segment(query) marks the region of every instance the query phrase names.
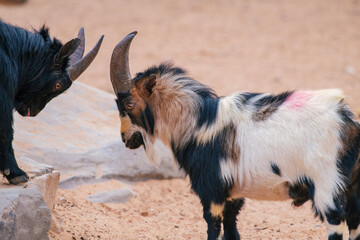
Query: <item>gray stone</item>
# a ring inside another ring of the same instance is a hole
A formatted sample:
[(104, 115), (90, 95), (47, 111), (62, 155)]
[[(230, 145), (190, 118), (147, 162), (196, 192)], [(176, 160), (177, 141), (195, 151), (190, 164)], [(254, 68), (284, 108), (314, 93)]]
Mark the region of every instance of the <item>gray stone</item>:
[(345, 68), (345, 72), (351, 75), (354, 75), (356, 72), (353, 66), (346, 66)]
[(27, 157), (48, 165), (52, 166), (67, 178), (60, 182), (60, 187), (68, 187), (80, 183), (98, 179), (121, 178), (135, 180), (147, 178), (161, 178), (184, 177), (175, 164), (173, 158), (167, 153), (160, 156), (158, 168), (147, 159), (143, 148), (132, 150), (127, 149), (121, 140), (120, 133), (120, 124), (117, 107), (114, 100), (115, 96), (76, 81), (71, 88), (64, 94), (52, 100), (36, 118), (24, 118), (15, 113), (14, 127), (15, 131), (14, 146), (17, 157)]
[(30, 240), (39, 239), (37, 240), (49, 239), (47, 233), (50, 227), (51, 219), (50, 211), (41, 194), (36, 186), (30, 183), (29, 183), (25, 189), (23, 186), (13, 186), (5, 188), (0, 188), (0, 233), (1, 239), (16, 240)]
[[(40, 193), (51, 212), (54, 207), (55, 198), (59, 183), (60, 178), (60, 174), (58, 171), (54, 171), (54, 169), (52, 166), (36, 162), (30, 158), (20, 157), (18, 161), (19, 166), (25, 171), (27, 172), (30, 177), (30, 186), (34, 187), (34, 186), (38, 189), (38, 193)], [(52, 217), (51, 221), (50, 230), (57, 231), (57, 232), (61, 230), (61, 225), (57, 224), (57, 219)], [(19, 186), (8, 185), (4, 178), (2, 184), (0, 184), (0, 188), (12, 188), (22, 190), (22, 188), (18, 188)], [(35, 211), (41, 215), (41, 212), (39, 213), (37, 207), (32, 210)], [(47, 232), (49, 230), (48, 226), (44, 226), (47, 227), (43, 231)], [(34, 214), (30, 211), (22, 214)], [(28, 184), (25, 184), (24, 187), (28, 186)], [(23, 227), (26, 229), (27, 225)]]
[(58, 171), (54, 171), (54, 169), (52, 166), (36, 162), (30, 158), (20, 157), (17, 162), (22, 169), (27, 172), (30, 178), (30, 182), (38, 188), (49, 208), (52, 211), (55, 200), (56, 192), (58, 188), (60, 178), (60, 174)]
[(106, 191), (88, 196), (88, 199), (93, 202), (96, 203), (102, 202), (103, 203), (117, 203), (124, 202), (128, 201), (131, 197), (135, 197), (136, 195), (134, 191), (132, 189), (128, 188), (124, 188), (122, 189), (118, 189), (107, 191)]
[(24, 157), (20, 157), (17, 161), (21, 166), (23, 168), (29, 169), (27, 172), (30, 178), (36, 178), (34, 177), (45, 175), (45, 174), (52, 173), (54, 169), (52, 166), (45, 164), (37, 162), (29, 158)]

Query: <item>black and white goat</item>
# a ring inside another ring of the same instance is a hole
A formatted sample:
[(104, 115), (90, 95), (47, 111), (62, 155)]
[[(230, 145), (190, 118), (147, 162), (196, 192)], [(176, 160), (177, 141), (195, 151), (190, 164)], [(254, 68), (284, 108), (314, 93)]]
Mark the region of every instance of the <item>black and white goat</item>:
[(15, 184), (26, 182), (28, 178), (27, 174), (18, 167), (14, 154), (12, 145), (13, 135), (13, 109), (23, 116), (36, 116), (45, 106), (50, 100), (67, 90), (76, 79), (82, 74), (95, 58), (102, 42), (103, 35), (95, 46), (86, 56), (82, 57), (84, 53), (85, 43), (84, 30), (80, 29), (78, 37), (71, 40), (64, 45), (56, 39), (51, 39), (47, 28), (43, 27), (39, 31), (31, 32), (24, 29), (7, 24), (0, 20), (0, 170), (6, 177), (10, 183)]
[(344, 101), (342, 90), (334, 89), (315, 91), (295, 91), (282, 93), (277, 95), (256, 93), (238, 92), (226, 97), (218, 97), (212, 89), (188, 77), (184, 70), (167, 64), (152, 67), (138, 74), (132, 79), (129, 71), (128, 56), (129, 46), (136, 32), (128, 35), (115, 47), (111, 62), (111, 79), (117, 98), (116, 102), (120, 113), (122, 138), (128, 148), (135, 148), (144, 145), (149, 157), (153, 159), (155, 141), (160, 140), (171, 149), (179, 165), (189, 175), (192, 188), (199, 197), (203, 206), (203, 216), (208, 226), (208, 239), (215, 239), (219, 238), (222, 222), (224, 227), (223, 239), (240, 239), (236, 226), (236, 217), (244, 203), (244, 198), (264, 200), (279, 200), (294, 199), (294, 205), (299, 206), (308, 200), (312, 200), (314, 212), (326, 223), (329, 239), (342, 239), (346, 222), (350, 232), (350, 239), (360, 239), (360, 208), (359, 167), (360, 125), (353, 119), (353, 115)]

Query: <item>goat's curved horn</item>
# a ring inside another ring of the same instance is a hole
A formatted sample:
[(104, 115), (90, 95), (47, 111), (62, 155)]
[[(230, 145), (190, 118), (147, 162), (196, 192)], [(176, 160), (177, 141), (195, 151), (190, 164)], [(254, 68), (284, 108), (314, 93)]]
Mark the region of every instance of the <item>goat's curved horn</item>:
[(79, 32), (78, 37), (81, 41), (80, 45), (75, 52), (71, 55), (70, 60), (70, 65), (68, 68), (68, 73), (71, 80), (74, 81), (86, 70), (95, 58), (99, 50), (103, 40), (104, 36), (105, 35), (102, 35), (92, 50), (86, 55), (82, 58), (83, 52), (84, 54), (85, 40), (84, 31), (82, 27)]
[(71, 66), (73, 65), (77, 62), (83, 57), (85, 48), (85, 38), (84, 29), (83, 27), (79, 30), (78, 37), (76, 38), (80, 39), (80, 43), (76, 50), (69, 58), (69, 66)]
[(131, 76), (129, 66), (129, 50), (131, 42), (137, 33), (136, 31), (129, 34), (116, 45), (113, 51), (111, 59), (110, 68), (110, 74), (111, 80), (115, 94), (117, 95), (118, 92), (125, 92), (129, 90), (131, 83)]

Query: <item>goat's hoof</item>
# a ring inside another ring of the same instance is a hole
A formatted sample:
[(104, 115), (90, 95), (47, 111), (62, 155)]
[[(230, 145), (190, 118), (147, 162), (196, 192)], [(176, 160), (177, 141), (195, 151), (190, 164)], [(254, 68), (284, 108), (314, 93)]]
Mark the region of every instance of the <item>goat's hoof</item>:
[(25, 183), (28, 182), (29, 178), (27, 174), (21, 169), (17, 166), (8, 168), (2, 170), (3, 173), (6, 178), (10, 184), (16, 185), (21, 183)]
[(29, 178), (27, 174), (19, 176), (9, 179), (8, 178), (9, 183), (15, 185), (22, 183), (24, 183), (28, 182)]

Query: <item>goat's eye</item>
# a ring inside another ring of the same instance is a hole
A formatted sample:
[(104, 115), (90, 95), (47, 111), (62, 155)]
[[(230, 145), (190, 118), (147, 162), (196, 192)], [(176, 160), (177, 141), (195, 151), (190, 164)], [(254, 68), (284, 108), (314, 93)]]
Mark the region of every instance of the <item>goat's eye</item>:
[(127, 105), (126, 103), (126, 108), (129, 110), (133, 109), (134, 105), (135, 104), (129, 103)]
[(54, 90), (60, 90), (62, 87), (61, 83), (59, 82), (57, 82), (54, 87)]

